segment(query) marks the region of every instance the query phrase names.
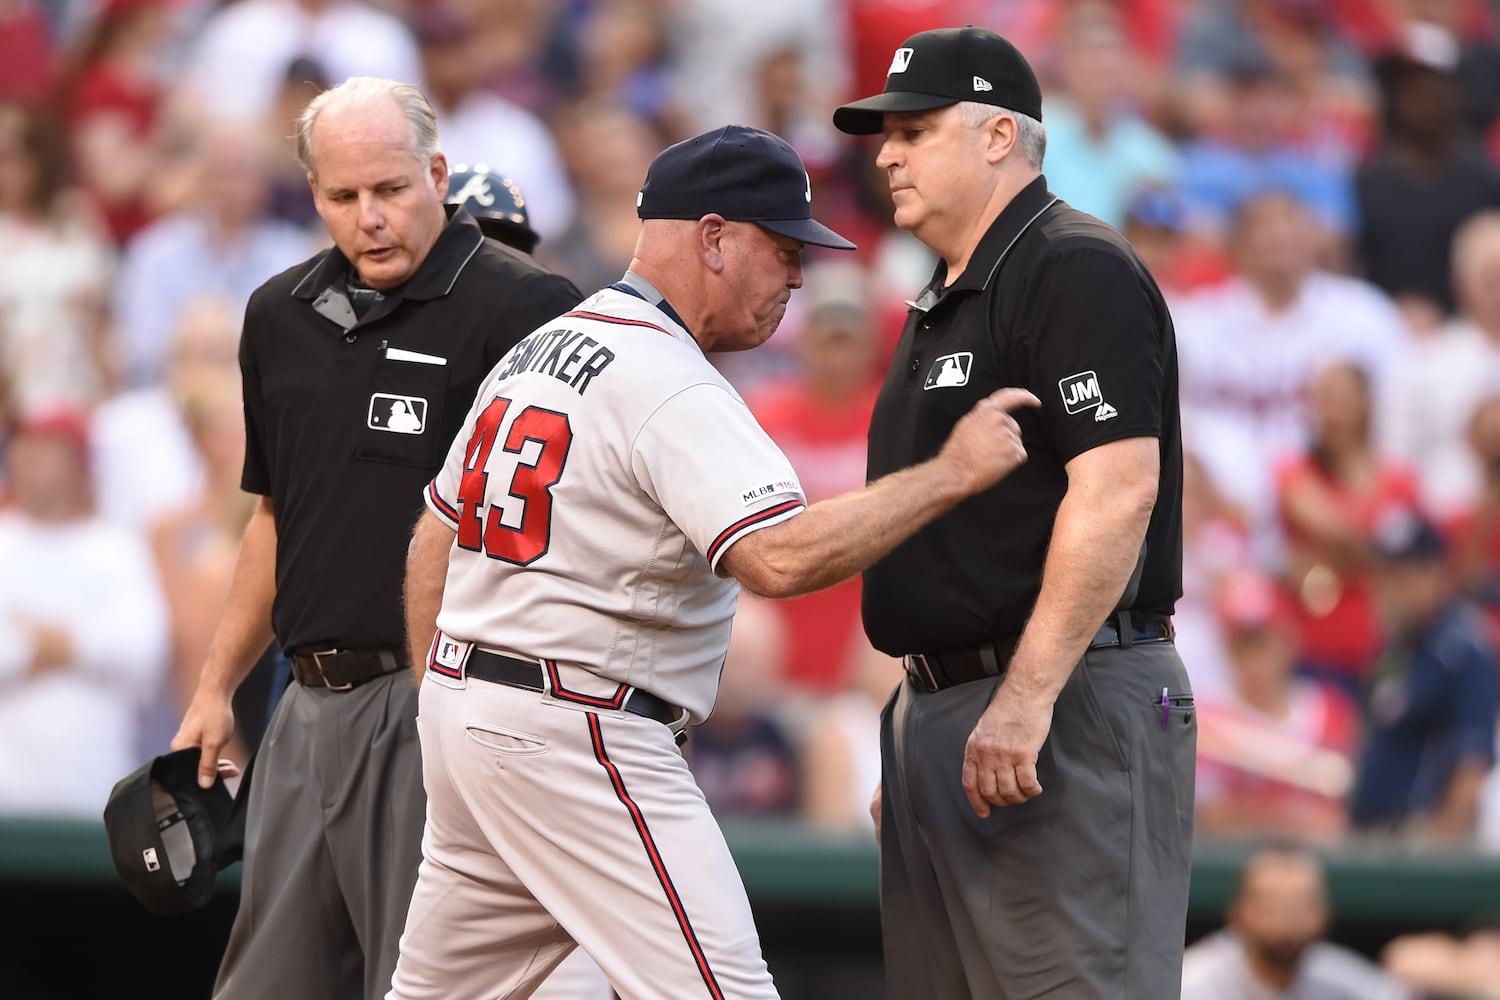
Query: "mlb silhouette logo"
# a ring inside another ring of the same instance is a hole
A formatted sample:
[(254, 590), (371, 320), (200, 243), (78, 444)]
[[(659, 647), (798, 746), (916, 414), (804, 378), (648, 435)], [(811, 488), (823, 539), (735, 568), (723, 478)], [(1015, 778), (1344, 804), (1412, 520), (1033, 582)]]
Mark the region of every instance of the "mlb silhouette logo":
[(370, 400), (366, 425), (371, 429), (388, 432), (407, 434), (421, 434), (425, 428), (428, 403), (425, 398), (384, 393), (373, 393)]
[(964, 386), (968, 383), (972, 366), (973, 356), (972, 352), (959, 352), (938, 357), (928, 372), (924, 386), (924, 391), (936, 388)]
[(439, 641), (435, 659), (438, 664), (456, 669), (460, 666), (464, 658), (464, 646), (452, 639), (442, 636)]
[(159, 871), (161, 867), (156, 849), (154, 847), (143, 850), (143, 858), (147, 872), (154, 872)]

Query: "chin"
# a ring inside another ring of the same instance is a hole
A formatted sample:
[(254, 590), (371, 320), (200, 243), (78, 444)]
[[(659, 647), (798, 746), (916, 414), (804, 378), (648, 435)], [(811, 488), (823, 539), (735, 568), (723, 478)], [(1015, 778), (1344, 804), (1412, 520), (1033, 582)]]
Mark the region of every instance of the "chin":
[(893, 214), (893, 221), (896, 226), (904, 231), (913, 232), (925, 221), (925, 216), (915, 208), (903, 208), (898, 205)]
[(388, 290), (401, 284), (410, 278), (414, 270), (410, 265), (409, 258), (403, 255), (395, 259), (381, 262), (370, 262), (366, 267), (359, 269), (360, 279), (369, 287), (379, 290)]

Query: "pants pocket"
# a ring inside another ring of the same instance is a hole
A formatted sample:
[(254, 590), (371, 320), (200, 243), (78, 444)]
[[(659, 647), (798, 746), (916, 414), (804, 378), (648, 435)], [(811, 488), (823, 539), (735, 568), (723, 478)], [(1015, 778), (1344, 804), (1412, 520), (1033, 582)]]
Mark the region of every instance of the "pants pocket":
[(544, 753), (548, 745), (545, 738), (490, 724), (469, 723), (466, 727), (466, 733), (469, 739), (490, 752), (507, 756), (523, 756)]

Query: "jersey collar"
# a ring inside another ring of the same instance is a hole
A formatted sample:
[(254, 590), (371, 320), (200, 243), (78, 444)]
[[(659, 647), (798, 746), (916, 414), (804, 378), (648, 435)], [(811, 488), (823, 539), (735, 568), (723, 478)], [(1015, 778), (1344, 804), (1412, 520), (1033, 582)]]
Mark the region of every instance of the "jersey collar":
[(678, 313), (665, 298), (663, 294), (649, 281), (632, 271), (627, 270), (621, 280), (608, 287), (612, 289), (641, 299), (654, 306), (691, 336), (691, 331)]
[(1057, 202), (1058, 198), (1049, 191), (1044, 176), (1039, 175), (1016, 195), (1002, 211), (980, 240), (963, 274), (946, 290), (943, 286), (947, 270), (946, 262), (939, 261), (928, 290), (934, 293), (932, 301), (954, 292), (978, 290), (987, 287), (1013, 246), (1037, 218)]
[[(461, 207), (445, 206), (448, 222), (416, 273), (403, 285), (385, 292), (391, 307), (399, 300), (427, 300), (446, 296), (452, 289), (462, 271), (483, 244), (484, 237), (473, 217)], [(292, 291), (293, 297), (311, 302), (332, 286), (340, 289), (352, 265), (335, 246), (329, 249)], [(366, 320), (376, 314), (389, 312), (389, 308), (377, 308)]]

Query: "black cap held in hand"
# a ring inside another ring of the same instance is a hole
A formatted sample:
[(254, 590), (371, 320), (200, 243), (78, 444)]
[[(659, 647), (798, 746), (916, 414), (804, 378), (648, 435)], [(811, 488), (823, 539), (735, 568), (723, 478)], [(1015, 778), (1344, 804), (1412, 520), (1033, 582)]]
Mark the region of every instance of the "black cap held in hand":
[(148, 911), (161, 915), (180, 913), (205, 906), (213, 894), (215, 873), (243, 856), (244, 803), (248, 795), (249, 767), (242, 779), (239, 799), (232, 797), (221, 777), (208, 789), (199, 788), (197, 774), (200, 752), (195, 746), (154, 758), (115, 784), (104, 811), (105, 828), (116, 870), (129, 890)]
[(884, 113), (925, 111), (967, 101), (1003, 107), (1040, 121), (1042, 98), (1037, 78), (1024, 56), (1006, 38), (985, 29), (967, 26), (930, 30), (911, 36), (895, 51), (883, 93), (844, 105), (834, 111), (833, 122), (838, 129), (849, 134), (876, 134), (882, 131)]
[(732, 124), (674, 144), (655, 156), (637, 200), (639, 218), (695, 220), (714, 213), (728, 220), (753, 222), (768, 230), (808, 244), (844, 250), (854, 249), (854, 244), (811, 218), (811, 183), (799, 155), (785, 140), (765, 130)]

